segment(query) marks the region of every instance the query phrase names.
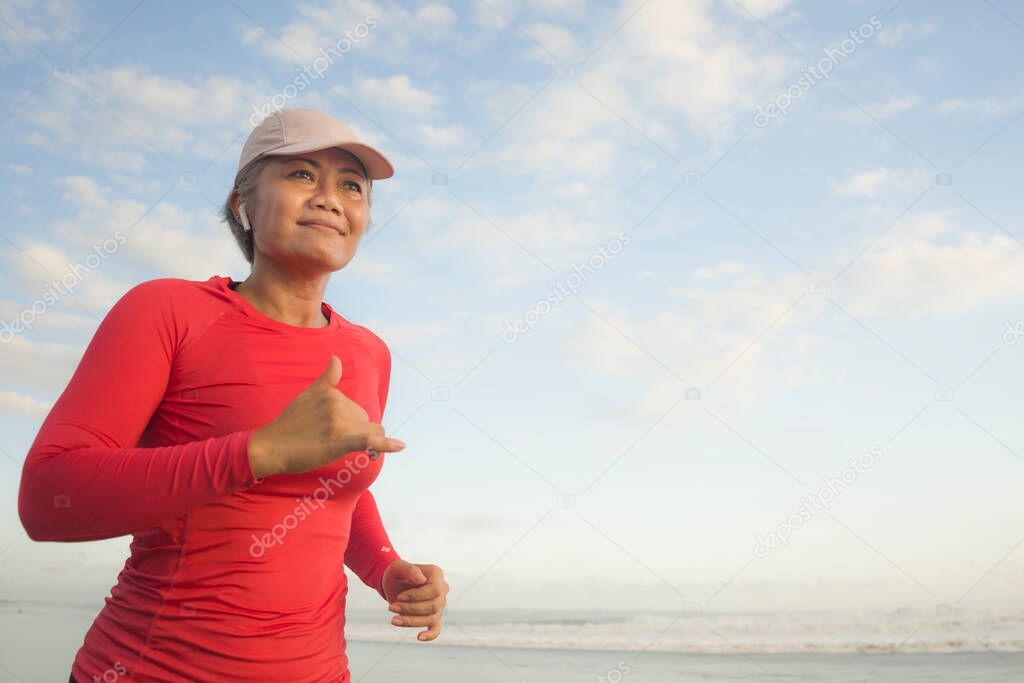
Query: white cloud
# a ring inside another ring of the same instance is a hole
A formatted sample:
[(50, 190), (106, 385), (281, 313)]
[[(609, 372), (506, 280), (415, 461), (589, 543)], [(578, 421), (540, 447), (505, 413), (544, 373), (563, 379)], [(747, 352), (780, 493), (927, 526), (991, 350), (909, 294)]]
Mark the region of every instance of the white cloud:
[(959, 98), (952, 98), (944, 100), (936, 107), (936, 111), (943, 114), (962, 113), (988, 115), (1001, 115), (1017, 111), (1021, 107), (1024, 97), (1018, 95), (1004, 97), (994, 96), (973, 99)]
[[(110, 189), (85, 176), (68, 176), (53, 181), (64, 190), (63, 200), (75, 210), (71, 217), (54, 221), (39, 241), (32, 241), (6, 254), (2, 285), (8, 299), (0, 300), (0, 317), (7, 322), (20, 316), (36, 302), (42, 302), (52, 280), (59, 280), (73, 268), (78, 275), (69, 294), (61, 294), (53, 287), (57, 301), (35, 315), (29, 331), (14, 338), (0, 355), (0, 370), (8, 381), (56, 392), (68, 379), (84, 347), (39, 341), (37, 335), (56, 330), (65, 338), (67, 330), (94, 329), (110, 306), (128, 289), (137, 272), (144, 271), (151, 277), (180, 277), (203, 280), (215, 274), (226, 274), (244, 260), (226, 227), (208, 211), (191, 212), (166, 199), (154, 208), (130, 199), (109, 198)], [(116, 237), (118, 229), (128, 240), (122, 245)], [(93, 254), (103, 256), (99, 262), (86, 261)]]
[(509, 215), (496, 209), (489, 204), (474, 202), (469, 206), (453, 198), (422, 197), (415, 202), (415, 209), (418, 221), (414, 232), (417, 245), (434, 253), (453, 253), (461, 256), (470, 255), (478, 262), (487, 264), (486, 269), (497, 279), (512, 271), (521, 270), (525, 262), (529, 268), (543, 268), (532, 255), (548, 261), (563, 259), (574, 250), (592, 251), (597, 243), (609, 237), (607, 229), (583, 219), (568, 208), (558, 206), (535, 208)]
[(27, 165), (10, 163), (7, 166), (8, 169), (14, 173), (21, 176), (29, 176), (33, 174), (33, 169)]
[(649, 11), (641, 11), (623, 28), (628, 44), (614, 51), (616, 59), (605, 66), (605, 78), (632, 87), (629, 92), (652, 112), (662, 108), (682, 113), (688, 126), (698, 134), (716, 139), (731, 138), (739, 117), (751, 115), (752, 102), (769, 98), (757, 96), (793, 70), (794, 59), (751, 37), (738, 34), (734, 26), (715, 23), (707, 14), (706, 3), (652, 4)]
[[(776, 324), (775, 320), (809, 290), (806, 276), (793, 273), (775, 274), (720, 264), (696, 270), (694, 279), (670, 291), (676, 300), (652, 315), (638, 316), (628, 306), (609, 303), (594, 306), (617, 327), (645, 349), (641, 350), (594, 315), (567, 342), (567, 355), (587, 373), (635, 377), (646, 367), (649, 371), (649, 394), (630, 406), (634, 418), (655, 420), (679, 395), (679, 382), (648, 356), (645, 350), (696, 387), (709, 383), (729, 366), (727, 386), (717, 385), (716, 393), (729, 392), (737, 401), (749, 402), (777, 382), (819, 382), (837, 372), (834, 368), (818, 368), (797, 363), (824, 342), (819, 321), (822, 316), (845, 316), (818, 296), (806, 296)], [(983, 233), (959, 227), (953, 214), (934, 210), (907, 215), (857, 259), (827, 294), (868, 325), (879, 319), (961, 315), (992, 303), (1019, 301), (1024, 295), (1024, 248), (999, 230)], [(837, 270), (848, 263), (864, 246), (858, 242), (843, 253), (832, 254)], [(771, 335), (749, 345), (771, 326)], [(696, 275), (716, 272), (714, 280)]]
[(442, 28), (447, 27), (454, 23), (456, 17), (449, 7), (443, 4), (431, 4), (418, 9), (415, 13), (415, 19), (423, 25)]
[(432, 149), (448, 150), (465, 147), (468, 143), (469, 133), (460, 123), (442, 127), (434, 126), (427, 124), (421, 124), (416, 127), (419, 132), (419, 136), (417, 141)]
[(890, 169), (880, 168), (858, 174), (835, 187), (836, 194), (847, 196), (865, 196), (872, 197), (876, 196), (879, 190), (894, 173)]
[[(6, 382), (21, 388), (31, 387), (38, 390), (47, 397), (57, 398), (70, 379), (85, 349), (83, 345), (31, 341), (22, 334), (5, 344), (3, 353), (0, 353), (0, 370)], [(99, 325), (97, 320), (91, 329)]]
[(500, 156), (501, 162), (521, 166), (525, 169), (533, 169), (541, 173), (544, 179), (555, 178), (563, 178), (574, 175), (595, 178), (602, 177), (608, 174), (613, 165), (616, 154), (616, 147), (614, 142), (610, 140), (581, 138), (575, 139), (553, 137), (545, 139), (530, 139), (520, 140), (517, 148), (506, 148)]
[(30, 397), (15, 392), (0, 390), (0, 412), (9, 412), (33, 418), (41, 418), (46, 416), (53, 404), (38, 401)]
[[(615, 327), (610, 326), (597, 316), (588, 316), (583, 326), (566, 343), (566, 355), (587, 374), (646, 379), (648, 391), (626, 406), (613, 408), (614, 412), (628, 411), (627, 419), (654, 420), (681, 395), (681, 384), (662, 367), (667, 366), (689, 386), (706, 386), (727, 371), (727, 380), (715, 387), (718, 394), (728, 393), (737, 400), (751, 401), (775, 381), (784, 364), (799, 360), (793, 339), (811, 332), (800, 328), (809, 316), (815, 316), (819, 304), (805, 299), (784, 317), (783, 313), (808, 290), (806, 280), (801, 274), (768, 275), (759, 273), (736, 276), (727, 275), (713, 282), (702, 281), (674, 289), (669, 305), (648, 316), (639, 316), (621, 304), (608, 304), (598, 309)], [(771, 335), (751, 347), (751, 342), (775, 323)], [(805, 336), (800, 341), (804, 349), (814, 347)]]
[(885, 26), (878, 34), (878, 40), (882, 45), (891, 46), (898, 44), (906, 33), (912, 27), (912, 23), (908, 21), (898, 22), (898, 23)]
[[(31, 259), (16, 251), (9, 253), (11, 268), (19, 276), (5, 286), (34, 298), (40, 295), (32, 289), (24, 290), (17, 282), (38, 282), (41, 274), (37, 263), (43, 264), (46, 277), (58, 277), (68, 269), (68, 264), (79, 264), (100, 245), (113, 238), (111, 249), (117, 249), (105, 259), (96, 271), (87, 276), (85, 286), (74, 294), (91, 307), (108, 307), (117, 293), (125, 290), (117, 277), (108, 274), (140, 267), (154, 277), (166, 276), (205, 279), (214, 274), (226, 274), (245, 261), (228, 229), (211, 210), (189, 211), (173, 201), (173, 194), (152, 206), (132, 199), (108, 198), (109, 189), (86, 175), (57, 178), (53, 183), (64, 190), (63, 198), (75, 211), (71, 217), (53, 220), (46, 241), (31, 242), (22, 249)], [(115, 246), (118, 230), (127, 241)]]
[(52, 323), (48, 319), (52, 312), (70, 313), (74, 315), (89, 315), (79, 309), (64, 305), (74, 301), (91, 310), (106, 308), (123, 289), (123, 285), (106, 273), (111, 258), (96, 263), (95, 269), (85, 263), (87, 256), (96, 253), (91, 249), (65, 249), (43, 242), (31, 242), (19, 250), (10, 252), (7, 256), (9, 267), (7, 272), (12, 276), (4, 285), (9, 293), (22, 295), (27, 309), (35, 300), (42, 300), (45, 289), (50, 287), (51, 280), (57, 280), (70, 271), (77, 272), (80, 278), (68, 299), (61, 299), (55, 307), (48, 307), (44, 315), (39, 316), (40, 320), (46, 319), (45, 324), (59, 325), (59, 321)]
[[(256, 24), (249, 24), (242, 27), (240, 34), (240, 39), (243, 44), (250, 45), (252, 44), (261, 45), (267, 40), (272, 38), (262, 27)], [(278, 49), (284, 49), (288, 55), (292, 54), (286, 46), (273, 46)]]
[[(616, 148), (614, 140), (624, 134), (636, 135), (627, 129), (623, 132), (621, 122), (614, 113), (572, 84), (555, 81), (548, 85), (544, 92), (521, 110), (510, 125), (501, 130), (497, 145), (492, 150), (493, 139), (474, 159), (472, 164), (493, 158), (506, 167), (537, 171), (543, 179), (557, 178), (563, 181), (570, 175), (603, 176), (608, 172), (614, 160)], [(506, 118), (524, 104), (522, 100), (506, 114)]]
[(693, 271), (693, 277), (700, 279), (713, 279), (725, 275), (734, 275), (744, 271), (745, 267), (742, 262), (731, 260), (725, 260), (713, 266), (699, 267)]
[(51, 44), (68, 42), (77, 36), (82, 23), (78, 3), (34, 0), (6, 0), (0, 7), (0, 17), (6, 26), (0, 31), (0, 63), (10, 58), (17, 59), (34, 58), (40, 56), (36, 46), (47, 47)]
[(473, 6), (474, 10), (473, 21), (484, 28), (497, 29), (504, 29), (509, 27), (509, 22), (515, 20), (516, 13), (519, 8), (519, 0), (488, 0), (484, 2), (480, 0), (474, 0)]
[(1024, 295), (1024, 250), (1017, 241), (1000, 231), (985, 233), (957, 228), (952, 217), (944, 213), (931, 212), (908, 217), (898, 223), (853, 265), (843, 278), (849, 277), (855, 284), (856, 296), (851, 298), (846, 307), (855, 315), (876, 316), (939, 315), (950, 316), (976, 310), (989, 302), (1020, 300)]
[(743, 0), (742, 5), (757, 17), (762, 19), (777, 14), (782, 11), (790, 4), (790, 0)]
[(435, 347), (439, 340), (455, 332), (451, 328), (443, 324), (435, 322), (409, 323), (397, 323), (393, 321), (374, 318), (366, 321), (365, 325), (376, 332), (389, 346), (398, 349), (410, 349), (422, 347)]
[(512, 288), (519, 287), (527, 283), (528, 279), (523, 276), (521, 272), (513, 271), (509, 271), (499, 274), (493, 274), (489, 277), (488, 282), (496, 286), (506, 288)]
[(570, 182), (561, 184), (556, 188), (555, 195), (556, 197), (568, 199), (574, 199), (590, 195), (592, 190), (588, 184), (578, 180), (575, 180)]
[(515, 111), (534, 94), (540, 84), (536, 84), (532, 87), (521, 84), (508, 82), (496, 79), (470, 81), (466, 87), (467, 93), (472, 96), (473, 101), (480, 103), (489, 115), (494, 124), (503, 123)]
[[(343, 57), (349, 50), (366, 50), (376, 43), (379, 35), (378, 29), (385, 20), (383, 9), (388, 6), (362, 0), (336, 0), (322, 4), (300, 3), (295, 7), (296, 15), (282, 27), (275, 27), (276, 36), (268, 35), (261, 26), (254, 26), (249, 18), (240, 18), (241, 41), (253, 45), (270, 57), (294, 64), (310, 64), (319, 57), (326, 59), (321, 51), (335, 50)], [(397, 2), (388, 9), (387, 19), (392, 20), (407, 13)], [(330, 57), (337, 60), (338, 54)], [(333, 68), (336, 61), (328, 67)]]
[(885, 167), (879, 167), (859, 173), (843, 181), (833, 182), (834, 191), (841, 196), (859, 196), (875, 198), (884, 193), (907, 188), (919, 188), (923, 190), (934, 178), (933, 174), (926, 171), (909, 172), (896, 170)]
[(109, 205), (109, 201), (106, 197), (106, 188), (102, 188), (93, 178), (85, 176), (68, 176), (56, 180), (54, 184), (65, 189), (64, 200), (78, 206), (86, 206), (98, 209), (106, 209)]
[(361, 96), (381, 108), (399, 112), (413, 113), (417, 116), (428, 117), (435, 114), (442, 101), (441, 97), (424, 90), (415, 87), (408, 76), (402, 75), (395, 75), (387, 78), (369, 78), (361, 80), (358, 85)]
[(927, 21), (917, 25), (910, 21), (903, 21), (895, 24), (888, 25), (882, 28), (878, 35), (878, 41), (883, 45), (889, 47), (894, 46), (902, 42), (905, 37), (912, 35), (919, 37), (924, 37), (930, 35), (934, 32), (934, 25)]
[(912, 109), (920, 104), (922, 100), (921, 97), (915, 94), (910, 94), (905, 96), (892, 99), (884, 103), (879, 107), (873, 110), (873, 115), (877, 118), (883, 119), (888, 118), (896, 114)]
[(321, 3), (302, 2), (295, 7), (295, 15), (280, 28), (275, 27), (276, 37), (267, 34), (262, 27), (254, 26), (248, 18), (239, 18), (240, 39), (244, 44), (251, 45), (267, 56), (287, 63), (311, 65), (317, 59), (330, 59), (327, 72), (337, 69), (341, 73), (348, 72), (343, 60), (348, 53), (370, 55), (374, 61), (396, 65), (407, 64), (411, 58), (421, 62), (425, 56), (412, 53), (418, 39), (434, 45), (448, 35), (457, 18), (445, 4), (433, 3), (410, 12), (401, 2), (373, 2), (366, 0), (329, 0)]
[(249, 82), (221, 75), (197, 77), (187, 81), (156, 74), (138, 66), (92, 67), (86, 66), (66, 76), (67, 83), (57, 83), (29, 100), (18, 113), (16, 120), (26, 127), (21, 139), (55, 155), (131, 172), (147, 170), (150, 160), (166, 155), (172, 158), (192, 155), (208, 160), (235, 140), (240, 130), (248, 128), (248, 103), (254, 87)]
[(428, 253), (434, 258), (447, 258), (475, 265), (487, 279), (487, 283), (501, 287), (513, 287), (551, 273), (536, 258), (541, 259), (555, 268), (568, 267), (569, 258), (581, 261), (594, 253), (598, 244), (609, 240), (618, 228), (583, 218), (569, 206), (524, 206), (524, 210), (510, 212), (490, 202), (464, 197), (469, 206), (441, 188), (433, 192), (425, 192), (404, 210), (406, 215), (415, 215), (416, 220), (409, 223), (407, 231), (409, 249), (414, 253)]
[[(50, 308), (46, 310), (45, 315), (37, 316), (32, 325), (32, 329), (49, 329), (60, 330), (60, 334), (65, 334), (70, 330), (80, 329), (96, 322), (90, 314), (74, 306), (63, 306), (59, 308)], [(34, 298), (41, 298), (44, 291), (42, 287), (36, 291), (23, 290), (24, 301), (19, 302), (8, 299), (0, 299), (0, 320), (10, 321), (22, 315), (31, 305)], [(36, 282), (42, 282), (39, 271), (36, 271)], [(8, 287), (9, 293), (15, 294), (14, 287)], [(12, 260), (12, 271), (15, 268)]]
[(535, 40), (536, 44), (530, 42), (530, 49), (526, 52), (529, 58), (545, 62), (552, 62), (551, 52), (562, 62), (573, 62), (581, 56), (581, 50), (574, 34), (566, 28), (546, 22), (538, 22), (525, 27), (525, 33)]
[[(707, 143), (734, 143), (740, 124), (748, 128), (755, 102), (771, 98), (783, 78), (797, 72), (798, 61), (751, 26), (750, 17), (728, 14), (720, 21), (712, 16), (713, 5), (707, 0), (679, 3), (652, 0), (631, 16), (635, 7), (624, 2), (607, 24), (624, 24), (571, 78), (554, 78), (539, 95), (537, 85), (513, 96), (487, 84), (475, 84), (477, 94), (490, 89), (501, 98), (500, 105), (488, 104), (502, 123), (534, 96), (471, 163), (515, 164), (537, 173), (543, 181), (576, 173), (590, 181), (608, 174), (616, 162), (627, 157), (636, 165), (638, 153), (646, 151), (664, 161), (665, 155), (637, 134), (638, 130), (672, 155), (686, 156), (677, 150), (693, 134)], [(564, 49), (575, 50), (574, 43), (555, 26), (544, 25), (550, 39)]]
[(360, 281), (367, 281), (377, 284), (388, 284), (393, 282), (393, 275), (400, 270), (394, 264), (383, 262), (376, 258), (376, 254), (368, 255), (358, 253), (353, 259), (337, 277), (351, 277)]
[(190, 211), (164, 200), (126, 233), (128, 241), (124, 248), (127, 255), (144, 266), (149, 265), (157, 269), (160, 275), (204, 280), (215, 274), (227, 274), (239, 268), (249, 268), (227, 227), (216, 218), (211, 211)]
[(835, 117), (847, 124), (851, 124), (870, 128), (878, 125), (872, 118), (883, 120), (888, 119), (907, 111), (911, 111), (921, 105), (924, 100), (918, 95), (912, 93), (895, 97), (888, 100), (873, 103), (867, 102), (861, 103), (864, 110), (871, 114), (871, 118), (865, 115), (864, 111), (854, 107), (850, 107), (839, 110), (835, 113)]
[(584, 12), (593, 7), (588, 5), (588, 0), (529, 0), (531, 8), (542, 13), (570, 15), (576, 17), (582, 16)]

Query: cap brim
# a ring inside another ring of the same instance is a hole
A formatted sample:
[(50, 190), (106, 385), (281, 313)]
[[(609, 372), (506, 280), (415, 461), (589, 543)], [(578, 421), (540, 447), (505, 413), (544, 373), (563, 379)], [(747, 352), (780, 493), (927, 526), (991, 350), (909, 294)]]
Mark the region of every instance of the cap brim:
[(283, 146), (266, 152), (260, 156), (286, 155), (317, 151), (334, 147), (350, 152), (362, 162), (367, 171), (369, 178), (374, 180), (390, 178), (394, 173), (394, 167), (385, 156), (373, 147), (360, 142), (339, 142), (335, 140), (322, 140), (320, 141), (306, 141)]

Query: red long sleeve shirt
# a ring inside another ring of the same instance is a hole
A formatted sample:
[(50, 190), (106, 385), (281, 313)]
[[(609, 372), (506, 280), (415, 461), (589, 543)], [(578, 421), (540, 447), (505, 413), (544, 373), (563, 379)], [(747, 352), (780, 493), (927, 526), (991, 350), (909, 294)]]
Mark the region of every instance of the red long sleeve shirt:
[(75, 658), (72, 673), (81, 683), (124, 675), (136, 683), (179, 681), (287, 681), (316, 683), (349, 681), (344, 631), (347, 582), (343, 562), (380, 595), (384, 569), (400, 556), (391, 546), (370, 490), (387, 456), (371, 461), (365, 451), (349, 454), (311, 472), (254, 478), (247, 451), (251, 432), (276, 418), (288, 403), (326, 369), (331, 354), (343, 361), (338, 389), (364, 408), (373, 422), (380, 423), (388, 392), (391, 362), (387, 345), (368, 329), (345, 320), (325, 302), (320, 306), (330, 322), (324, 329), (291, 326), (264, 315), (233, 289), (231, 277), (213, 276), (202, 282), (168, 277), (139, 283), (121, 297), (102, 320), (68, 385), (44, 421), (26, 459), (19, 491), (19, 515), (31, 539), (42, 541), (86, 541), (132, 534), (131, 554)]

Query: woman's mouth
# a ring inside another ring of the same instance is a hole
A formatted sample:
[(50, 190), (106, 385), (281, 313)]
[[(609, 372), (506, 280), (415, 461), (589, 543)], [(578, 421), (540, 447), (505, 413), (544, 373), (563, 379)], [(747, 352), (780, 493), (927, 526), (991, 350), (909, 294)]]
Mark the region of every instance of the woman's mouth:
[(302, 222), (300, 225), (337, 235), (345, 236), (345, 232), (325, 224), (313, 222)]

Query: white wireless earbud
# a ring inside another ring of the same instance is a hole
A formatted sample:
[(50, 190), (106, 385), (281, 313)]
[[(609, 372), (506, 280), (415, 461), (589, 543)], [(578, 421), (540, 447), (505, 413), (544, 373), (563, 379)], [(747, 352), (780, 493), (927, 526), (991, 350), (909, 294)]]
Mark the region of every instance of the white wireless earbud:
[(252, 229), (247, 216), (245, 209), (245, 202), (240, 203), (238, 208), (239, 210), (240, 222), (243, 227), (244, 231), (251, 231)]

